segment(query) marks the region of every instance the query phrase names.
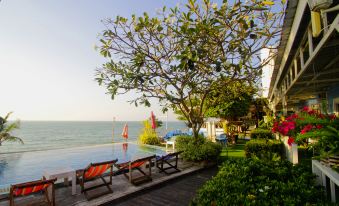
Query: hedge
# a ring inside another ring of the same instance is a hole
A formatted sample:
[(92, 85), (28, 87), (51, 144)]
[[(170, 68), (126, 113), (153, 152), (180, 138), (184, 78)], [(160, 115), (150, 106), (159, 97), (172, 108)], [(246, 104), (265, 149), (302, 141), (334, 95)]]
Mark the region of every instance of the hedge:
[(276, 154), (282, 158), (284, 155), (284, 143), (278, 140), (272, 140), (256, 139), (248, 141), (245, 145), (245, 149), (244, 147), (246, 157), (250, 157), (254, 156), (261, 157), (264, 155), (271, 154)]
[(205, 139), (202, 135), (197, 138), (195, 138), (191, 136), (178, 136), (176, 139), (176, 147), (177, 151), (182, 151), (184, 152), (180, 155), (182, 156), (184, 160), (197, 162), (205, 160), (210, 161), (216, 161), (220, 154), (222, 148), (220, 144), (217, 144)]
[(251, 139), (274, 139), (273, 133), (269, 130), (267, 129), (257, 128), (253, 130), (250, 135)]
[(198, 191), (196, 196), (191, 203), (192, 206), (202, 206), (241, 205), (257, 205), (261, 206), (270, 205), (316, 205), (325, 204), (324, 189), (320, 186), (316, 186), (315, 181), (315, 177), (311, 172), (311, 170), (303, 165), (299, 165), (293, 166), (289, 161), (266, 161), (258, 159), (248, 158), (240, 159), (229, 159), (223, 163), (217, 175), (203, 185)]

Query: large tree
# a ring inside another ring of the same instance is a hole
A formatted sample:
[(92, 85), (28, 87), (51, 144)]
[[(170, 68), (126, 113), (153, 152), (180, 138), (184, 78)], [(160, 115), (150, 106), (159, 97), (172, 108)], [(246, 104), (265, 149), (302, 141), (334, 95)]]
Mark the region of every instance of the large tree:
[[(100, 52), (108, 61), (97, 70), (96, 79), (100, 85), (104, 85), (113, 98), (117, 95), (132, 91), (136, 93), (135, 98), (131, 99), (131, 103), (143, 104), (150, 107), (150, 98), (158, 99), (165, 112), (169, 108), (179, 108), (192, 127), (194, 136), (197, 136), (205, 115), (205, 106), (207, 97), (214, 89), (213, 84), (216, 80), (220, 86), (226, 86), (238, 81), (253, 83), (260, 74), (261, 65), (258, 52), (263, 48), (275, 45), (275, 41), (280, 34), (282, 9), (272, 9), (272, 2), (255, 0), (243, 2), (238, 1), (229, 3), (225, 0), (220, 6), (207, 0), (198, 3), (194, 0), (189, 0), (185, 7), (176, 7), (168, 10), (165, 6), (156, 17), (151, 17), (146, 13), (139, 17), (134, 15), (129, 19), (119, 16), (114, 19), (108, 19), (104, 21), (107, 29), (102, 32), (99, 47)], [(196, 102), (200, 103), (197, 107)]]

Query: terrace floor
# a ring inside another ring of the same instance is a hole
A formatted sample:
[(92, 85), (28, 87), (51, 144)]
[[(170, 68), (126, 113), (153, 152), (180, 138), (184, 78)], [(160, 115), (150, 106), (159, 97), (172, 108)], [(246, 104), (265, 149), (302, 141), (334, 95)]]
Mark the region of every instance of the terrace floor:
[(197, 190), (208, 180), (212, 178), (212, 176), (216, 175), (218, 169), (216, 166), (214, 167), (198, 171), (188, 176), (183, 176), (176, 179), (160, 185), (154, 187), (149, 190), (140, 192), (141, 193), (128, 196), (119, 200), (104, 204), (104, 206), (121, 206), (140, 205), (163, 206), (163, 205), (170, 206), (187, 206), (195, 195)]
[[(157, 171), (159, 170), (154, 167), (152, 169), (152, 175), (153, 181), (148, 183), (143, 184), (139, 186), (135, 186), (129, 183), (127, 179), (122, 175), (114, 176), (113, 179), (112, 190), (113, 188), (114, 193), (102, 196), (87, 202), (84, 195), (80, 193), (80, 187), (81, 186), (77, 185), (77, 194), (73, 196), (71, 194), (71, 187), (57, 187), (55, 192), (56, 198), (56, 205), (76, 205), (80, 206), (95, 205), (101, 205), (109, 202), (116, 201), (121, 201), (124, 197), (132, 195), (137, 193), (145, 194), (143, 193), (154, 187), (164, 183), (169, 183), (182, 176), (187, 176), (185, 177), (190, 178), (191, 174), (201, 170), (203, 166), (187, 162), (179, 161), (179, 167), (182, 171), (171, 175), (166, 175)], [(40, 194), (32, 195), (15, 199), (15, 204), (22, 206), (35, 206), (46, 205), (46, 202), (44, 200), (44, 195)], [(90, 191), (88, 195), (93, 195), (106, 191), (105, 188), (99, 188), (96, 190)], [(9, 205), (9, 201), (6, 199), (2, 199), (0, 202), (0, 206), (5, 206)], [(195, 192), (195, 188), (199, 186), (199, 181), (193, 182), (192, 180), (192, 188)], [(183, 186), (182, 189), (184, 192), (186, 186)], [(172, 197), (172, 200), (176, 202), (177, 200)], [(168, 193), (164, 189), (164, 193)], [(190, 192), (190, 197), (192, 197)]]

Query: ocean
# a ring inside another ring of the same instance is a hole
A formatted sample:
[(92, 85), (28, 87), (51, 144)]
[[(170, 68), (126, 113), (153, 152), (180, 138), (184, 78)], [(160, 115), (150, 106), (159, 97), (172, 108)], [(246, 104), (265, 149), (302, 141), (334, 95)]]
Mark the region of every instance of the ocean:
[[(24, 143), (25, 144), (6, 142), (0, 147), (0, 153), (9, 153), (46, 150), (76, 147), (84, 146), (105, 144), (113, 142), (123, 142), (126, 140), (121, 136), (123, 128), (126, 122), (128, 126), (129, 137), (127, 141), (136, 142), (143, 126), (141, 121), (118, 122), (100, 121), (21, 121), (20, 129), (16, 130), (13, 134), (23, 139)], [(187, 132), (187, 128), (184, 122), (168, 122), (168, 127), (167, 132), (176, 129), (180, 129)], [(158, 136), (164, 136), (166, 133), (166, 122), (163, 122), (163, 126), (157, 129)]]

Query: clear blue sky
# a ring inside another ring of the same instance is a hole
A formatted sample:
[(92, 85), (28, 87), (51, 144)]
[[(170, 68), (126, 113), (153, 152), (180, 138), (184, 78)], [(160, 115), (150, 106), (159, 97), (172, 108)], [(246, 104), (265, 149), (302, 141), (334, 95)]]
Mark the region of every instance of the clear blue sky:
[[(113, 101), (105, 93), (105, 88), (99, 86), (94, 80), (95, 68), (101, 65), (104, 60), (94, 49), (94, 45), (98, 42), (97, 34), (105, 28), (100, 20), (109, 17), (113, 18), (118, 15), (129, 17), (132, 13), (141, 14), (145, 11), (154, 15), (158, 9), (164, 6), (171, 7), (182, 1), (172, 0), (61, 0), (1, 0), (0, 6), (0, 116), (4, 115), (10, 111), (14, 112), (13, 119), (30, 120), (111, 120), (114, 116), (119, 120), (142, 120), (148, 117), (152, 110), (158, 115), (162, 115), (157, 104), (153, 104), (151, 108), (135, 107), (127, 102), (134, 94), (120, 96)], [(169, 113), (169, 120), (175, 120), (175, 116)]]

